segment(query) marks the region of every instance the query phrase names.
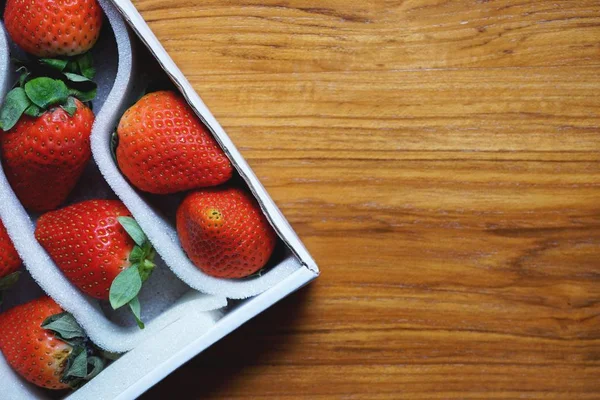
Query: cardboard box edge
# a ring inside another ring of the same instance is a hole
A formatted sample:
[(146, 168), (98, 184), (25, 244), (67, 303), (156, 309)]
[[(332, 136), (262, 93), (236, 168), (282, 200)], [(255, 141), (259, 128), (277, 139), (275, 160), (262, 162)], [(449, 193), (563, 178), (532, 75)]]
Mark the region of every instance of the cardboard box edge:
[(317, 274), (308, 269), (299, 269), (276, 286), (261, 294), (251, 299), (247, 300), (237, 308), (220, 319), (207, 333), (199, 337), (166, 360), (113, 400), (131, 400), (135, 399), (157, 384), (174, 371), (197, 355), (273, 305), (317, 278)]

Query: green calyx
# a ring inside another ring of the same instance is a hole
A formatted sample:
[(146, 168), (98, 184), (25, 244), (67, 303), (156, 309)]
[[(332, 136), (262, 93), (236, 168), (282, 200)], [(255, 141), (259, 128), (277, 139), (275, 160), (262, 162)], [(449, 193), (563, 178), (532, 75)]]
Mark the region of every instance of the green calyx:
[(17, 272), (12, 273), (2, 278), (0, 278), (0, 291), (3, 291), (8, 289), (12, 287), (18, 280), (20, 276), (21, 272), (17, 270)]
[(48, 67), (60, 72), (79, 75), (91, 81), (95, 76), (96, 71), (93, 65), (93, 61), (91, 53), (88, 52), (81, 55), (69, 58), (59, 59), (53, 59), (43, 58), (39, 60), (40, 64)]
[(16, 283), (19, 279), (21, 273), (22, 272), (19, 271), (12, 273), (2, 278), (0, 278), (0, 305), (2, 305), (3, 299), (3, 291), (9, 289), (16, 284)]
[(76, 111), (75, 98), (85, 103), (93, 100), (97, 92), (97, 86), (92, 80), (95, 74), (92, 64), (91, 54), (87, 53), (78, 57), (67, 59), (43, 59), (33, 62), (14, 61), (18, 66), (19, 78), (14, 87), (7, 95), (3, 105), (0, 109), (0, 129), (7, 131), (14, 127), (23, 114), (33, 117), (39, 117), (47, 110), (54, 107), (61, 107), (72, 117)]
[(61, 377), (61, 382), (66, 383), (74, 389), (77, 389), (96, 376), (103, 370), (107, 362), (101, 351), (92, 344), (81, 327), (70, 313), (65, 312), (51, 316), (42, 323), (41, 327), (54, 333), (57, 338), (71, 346), (72, 350), (67, 360), (67, 363)]
[(153, 247), (142, 230), (134, 219), (130, 217), (119, 217), (118, 221), (136, 244), (129, 255), (130, 266), (119, 274), (112, 283), (109, 294), (109, 299), (113, 309), (118, 309), (127, 305), (132, 313), (140, 329), (144, 329), (144, 324), (141, 319), (141, 307), (138, 296), (143, 284), (150, 276), (156, 266), (153, 261), (155, 257), (156, 253)]

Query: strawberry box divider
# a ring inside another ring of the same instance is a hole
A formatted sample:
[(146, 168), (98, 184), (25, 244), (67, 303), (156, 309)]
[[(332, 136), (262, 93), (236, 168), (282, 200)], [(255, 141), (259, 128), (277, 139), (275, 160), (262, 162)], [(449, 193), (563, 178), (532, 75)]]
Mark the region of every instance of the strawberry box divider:
[[(140, 293), (140, 301), (142, 305), (142, 318), (146, 323), (146, 329), (140, 330), (130, 316), (126, 315), (126, 310), (113, 311), (110, 307), (80, 292), (62, 273), (35, 238), (34, 229), (37, 214), (27, 212), (15, 195), (0, 167), (0, 215), (27, 269), (43, 290), (67, 311), (72, 313), (94, 343), (105, 350), (118, 353), (128, 351), (174, 322), (198, 312), (219, 309), (227, 304), (226, 297), (199, 293), (191, 289), (175, 276), (157, 256), (157, 268)], [(101, 36), (93, 51), (97, 69), (98, 95), (93, 104), (99, 122), (116, 118), (123, 96), (131, 93), (132, 86), (133, 54), (130, 33), (122, 18), (111, 3), (106, 0), (99, 0), (109, 22), (103, 28)], [(92, 198), (116, 198), (91, 160), (80, 181), (69, 197), (69, 204)], [(19, 57), (19, 50), (9, 42), (9, 48)], [(0, 78), (0, 82), (11, 81), (6, 72)], [(8, 71), (14, 70), (14, 66), (9, 66)], [(2, 55), (8, 54), (5, 47)]]
[[(264, 213), (282, 241), (276, 256), (272, 257), (263, 272), (244, 279), (226, 279), (213, 277), (203, 272), (192, 263), (182, 248), (175, 225), (174, 213), (181, 201), (181, 196), (171, 195), (157, 197), (143, 193), (133, 187), (125, 178), (114, 161), (110, 141), (110, 134), (118, 122), (118, 118), (99, 121), (92, 136), (92, 152), (101, 172), (114, 191), (125, 204), (131, 212), (166, 263), (179, 278), (191, 287), (205, 293), (225, 296), (232, 299), (245, 299), (261, 293), (273, 287), (300, 268), (307, 268), (316, 274), (318, 270), (314, 261), (242, 156), (153, 34), (129, 0), (115, 0), (114, 3), (171, 80), (185, 98), (193, 110), (213, 135), (230, 160), (247, 187), (258, 201)], [(123, 112), (135, 101), (129, 100), (122, 105)]]

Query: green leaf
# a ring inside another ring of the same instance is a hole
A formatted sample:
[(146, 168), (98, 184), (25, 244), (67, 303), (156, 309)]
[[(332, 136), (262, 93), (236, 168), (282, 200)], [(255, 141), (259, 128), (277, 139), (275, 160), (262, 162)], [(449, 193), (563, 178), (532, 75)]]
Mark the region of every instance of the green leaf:
[(70, 60), (64, 70), (64, 72), (68, 72), (77, 73), (79, 72), (79, 66), (76, 60)]
[(138, 266), (134, 264), (120, 273), (114, 280), (111, 285), (109, 296), (110, 303), (113, 309), (117, 309), (129, 303), (133, 298), (137, 296), (142, 286), (142, 280), (139, 273)]
[(71, 352), (67, 360), (67, 364), (61, 377), (61, 382), (66, 383), (74, 389), (81, 387), (88, 381), (100, 373), (106, 365), (106, 361), (102, 356), (102, 352), (91, 343), (81, 328), (70, 313), (64, 312), (52, 316), (46, 319), (42, 324), (42, 328), (50, 330), (56, 334), (57, 338), (72, 346)]
[(87, 52), (77, 58), (76, 61), (78, 65), (78, 69), (81, 74), (82, 75), (90, 80), (94, 78), (96, 71), (93, 65), (93, 60), (91, 52)]
[(43, 114), (43, 110), (39, 107), (34, 104), (32, 104), (24, 111), (24, 115), (25, 114), (32, 117), (38, 117), (42, 115)]
[(65, 83), (60, 80), (53, 79), (45, 77), (40, 77), (29, 81), (25, 85), (25, 92), (31, 101), (38, 106), (44, 109), (54, 104), (63, 103), (68, 99), (69, 91)]
[(26, 91), (22, 88), (18, 87), (10, 91), (7, 95), (4, 103), (0, 111), (0, 128), (5, 131), (7, 131), (14, 127), (26, 109), (30, 106), (31, 102), (27, 96)]
[(18, 280), (20, 276), (21, 272), (17, 271), (2, 278), (0, 278), (0, 291), (6, 290), (14, 286)]
[(65, 72), (64, 74), (70, 82), (92, 82), (91, 80), (86, 77), (85, 76), (73, 73)]
[(105, 362), (101, 358), (96, 356), (91, 356), (93, 357), (88, 357), (87, 361), (88, 365), (88, 373), (85, 377), (85, 380), (89, 381), (99, 374), (103, 370), (105, 366)]
[(137, 324), (140, 329), (145, 329), (145, 324), (142, 322), (141, 317), (141, 306), (139, 300), (139, 299), (136, 295), (129, 303), (129, 307), (135, 319)]
[(96, 74), (96, 70), (93, 65), (94, 61), (92, 57), (92, 53), (88, 52), (83, 54), (77, 58), (77, 62), (79, 65), (79, 70), (83, 76), (89, 79), (93, 79)]
[(53, 332), (61, 339), (68, 340), (76, 338), (84, 338), (86, 335), (81, 327), (70, 313), (64, 312), (63, 313), (51, 316), (44, 321), (41, 326), (43, 328)]
[(86, 91), (82, 91), (77, 89), (71, 88), (69, 88), (69, 95), (73, 96), (77, 98), (81, 101), (85, 103), (91, 101), (95, 98), (97, 94), (97, 90), (96, 88)]
[(18, 84), (18, 87), (24, 87), (24, 86), (31, 74), (25, 67), (21, 67), (20, 70), (22, 69), (24, 71), (20, 72)]
[(147, 237), (138, 224), (133, 218), (129, 217), (118, 217), (119, 222), (138, 246), (143, 246), (146, 241), (147, 241)]
[(68, 381), (74, 378), (85, 378), (88, 374), (88, 363), (87, 352), (85, 348), (81, 348), (75, 356), (70, 359), (70, 363), (64, 373), (62, 379)]
[(129, 261), (132, 263), (137, 263), (141, 262), (143, 257), (144, 257), (144, 252), (141, 247), (137, 246), (134, 246), (134, 247), (130, 253), (129, 257)]
[(66, 60), (54, 59), (43, 58), (39, 60), (41, 64), (52, 68), (61, 72), (65, 69), (68, 63), (68, 61)]
[(80, 68), (82, 75), (91, 80), (94, 79), (94, 78), (96, 74), (96, 70), (94, 67), (90, 67), (86, 68), (85, 69), (80, 66)]
[(64, 110), (72, 117), (76, 112), (77, 110), (77, 106), (73, 97), (69, 96), (66, 103), (60, 107)]

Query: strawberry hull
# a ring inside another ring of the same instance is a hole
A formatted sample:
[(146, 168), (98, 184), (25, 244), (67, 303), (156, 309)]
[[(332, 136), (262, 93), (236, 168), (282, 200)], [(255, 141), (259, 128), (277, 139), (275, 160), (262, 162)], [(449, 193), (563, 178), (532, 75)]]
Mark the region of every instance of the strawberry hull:
[[(134, 399), (184, 363), (259, 313), (316, 278), (319, 272), (314, 261), (232, 142), (160, 44), (129, 0), (100, 0), (101, 5), (106, 15), (103, 31), (93, 52), (98, 72), (98, 96), (93, 105), (96, 118), (91, 137), (93, 158), (65, 205), (93, 198), (121, 199), (158, 251), (157, 268), (140, 295), (146, 328), (141, 332), (125, 310), (113, 311), (108, 304), (82, 294), (58, 269), (33, 235), (37, 214), (27, 212), (14, 193), (0, 169), (0, 215), (27, 269), (16, 286), (6, 293), (3, 310), (47, 293), (64, 309), (72, 313), (95, 344), (110, 351), (124, 354), (86, 385), (74, 392), (64, 394), (63, 399)], [(243, 187), (254, 196), (268, 220), (278, 234), (278, 241), (275, 252), (260, 275), (240, 280), (214, 278), (206, 275), (193, 265), (181, 248), (176, 232), (175, 213), (185, 193), (165, 196), (151, 195), (135, 189), (122, 174), (112, 157), (111, 136), (121, 116), (142, 94), (141, 88), (147, 85), (146, 74), (155, 77), (161, 74), (179, 90), (194, 111), (212, 134), (235, 168), (234, 184)], [(28, 399), (48, 399), (56, 397), (27, 383), (13, 372), (0, 354), (0, 379), (3, 383), (3, 398)], [(3, 41), (5, 37), (0, 28), (0, 99), (12, 84), (11, 66), (7, 62), (7, 45), (19, 56), (19, 50)], [(226, 298), (242, 300), (228, 307)]]

